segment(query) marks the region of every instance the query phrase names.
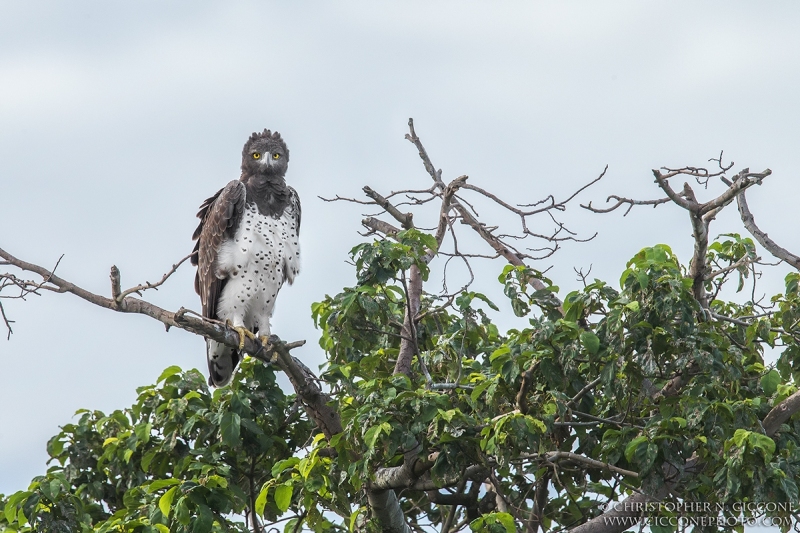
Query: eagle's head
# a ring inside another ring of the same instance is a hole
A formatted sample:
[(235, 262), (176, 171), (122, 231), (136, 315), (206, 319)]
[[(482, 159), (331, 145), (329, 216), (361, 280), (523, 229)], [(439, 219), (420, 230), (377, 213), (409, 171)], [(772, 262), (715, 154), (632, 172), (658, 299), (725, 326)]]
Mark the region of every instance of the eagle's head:
[(242, 153), (242, 171), (246, 174), (255, 174), (283, 176), (287, 169), (289, 158), (289, 151), (280, 135), (277, 131), (273, 133), (266, 128), (262, 133), (253, 133), (245, 144)]

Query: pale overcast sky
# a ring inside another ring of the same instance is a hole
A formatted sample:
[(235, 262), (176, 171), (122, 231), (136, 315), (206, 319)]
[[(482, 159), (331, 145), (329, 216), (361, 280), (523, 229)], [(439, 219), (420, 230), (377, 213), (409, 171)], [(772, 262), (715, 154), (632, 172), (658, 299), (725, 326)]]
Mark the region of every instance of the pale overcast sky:
[[(297, 352), (314, 368), (323, 361), (309, 313), (311, 303), (355, 281), (346, 252), (357, 243), (361, 208), (323, 202), (317, 196), (359, 196), (365, 184), (381, 192), (431, 185), (413, 147), (403, 138), (408, 117), (414, 117), (418, 133), (447, 181), (460, 175), (515, 202), (532, 202), (552, 193), (563, 197), (610, 166), (606, 179), (577, 200), (599, 204), (612, 192), (657, 199), (650, 168), (703, 164), (722, 150), (741, 167), (775, 172), (749, 199), (760, 226), (781, 244), (800, 253), (800, 240), (794, 228), (800, 163), (800, 4), (793, 2), (477, 2), (467, 1), (345, 2), (71, 1), (4, 0), (0, 5), (0, 247), (21, 258), (50, 267), (63, 255), (58, 274), (90, 290), (109, 295), (109, 267), (119, 266), (125, 287), (157, 279), (191, 248), (197, 206), (227, 182), (238, 177), (241, 147), (251, 132), (265, 128), (281, 131), (292, 153), (287, 178), (303, 201), (303, 270), (295, 285), (281, 291), (272, 330), (286, 340), (308, 339), (308, 346)], [(46, 469), (45, 442), (81, 408), (109, 411), (131, 405), (137, 386), (153, 382), (163, 368), (174, 364), (206, 370), (203, 340), (182, 331), (169, 331), (147, 317), (114, 314), (67, 295), (44, 294), (24, 302), (5, 301), (16, 331), (10, 341), (0, 340), (0, 494), (18, 490)], [(554, 257), (535, 265), (549, 272), (565, 292), (578, 287), (572, 267), (593, 268), (592, 274), (616, 284), (627, 260), (643, 246), (668, 242), (685, 262), (692, 252), (688, 219), (676, 206), (637, 209), (628, 216), (588, 214), (575, 204), (562, 218), (584, 237), (599, 232), (594, 242), (568, 245)], [(191, 267), (186, 264), (161, 290), (146, 297), (167, 309), (199, 308)], [(475, 268), (488, 279), (480, 288), (494, 292), (501, 262)], [(712, 234), (743, 230), (731, 212), (712, 227)], [(510, 221), (488, 207), (479, 210), (485, 222)], [(764, 291), (781, 290), (781, 274), (763, 286)], [(514, 323), (506, 316), (494, 316), (502, 324)]]

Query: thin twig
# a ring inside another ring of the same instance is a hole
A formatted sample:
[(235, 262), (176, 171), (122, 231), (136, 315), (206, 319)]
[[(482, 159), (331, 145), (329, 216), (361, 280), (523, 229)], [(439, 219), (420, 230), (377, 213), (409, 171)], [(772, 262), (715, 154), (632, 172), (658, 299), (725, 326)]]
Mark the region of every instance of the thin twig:
[[(115, 301), (119, 303), (127, 296), (133, 293), (141, 294), (142, 291), (149, 289), (156, 289), (164, 283), (171, 275), (175, 273), (180, 266), (194, 254), (194, 251), (183, 258), (177, 263), (172, 265), (172, 267), (161, 279), (161, 280), (155, 283), (146, 282), (124, 291), (115, 298)], [(112, 281), (114, 278), (113, 270), (117, 267), (112, 267)], [(117, 275), (119, 277), (119, 272), (117, 268)]]

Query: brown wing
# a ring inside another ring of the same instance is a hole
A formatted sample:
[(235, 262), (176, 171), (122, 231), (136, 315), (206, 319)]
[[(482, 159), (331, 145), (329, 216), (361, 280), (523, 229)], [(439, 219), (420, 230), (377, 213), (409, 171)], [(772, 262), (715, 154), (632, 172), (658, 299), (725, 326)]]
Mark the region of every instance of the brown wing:
[(195, 289), (201, 298), (203, 316), (216, 319), (217, 301), (227, 280), (217, 278), (215, 266), (218, 252), (223, 242), (233, 238), (245, 208), (246, 192), (245, 184), (235, 179), (203, 203), (197, 215), (201, 220), (192, 238), (197, 241), (191, 261), (198, 267), (195, 280)]
[(301, 218), (301, 206), (299, 196), (295, 189), (289, 186), (290, 206), (294, 214), (294, 218), (296, 222), (297, 233), (299, 237)]

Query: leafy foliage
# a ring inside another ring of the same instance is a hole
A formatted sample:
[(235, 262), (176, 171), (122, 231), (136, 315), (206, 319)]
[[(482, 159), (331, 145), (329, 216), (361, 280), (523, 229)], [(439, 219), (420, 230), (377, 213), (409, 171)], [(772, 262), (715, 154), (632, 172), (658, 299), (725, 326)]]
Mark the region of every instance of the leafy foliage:
[[(241, 522), (229, 518), (233, 514), (241, 514), (265, 479), (270, 479), (273, 466), (291, 455), (309, 439), (310, 427), (275, 382), (274, 371), (252, 361), (244, 361), (238, 380), (230, 387), (209, 393), (203, 376), (197, 370), (183, 371), (173, 366), (164, 371), (156, 384), (138, 389), (139, 397), (133, 407), (106, 415), (97, 411), (78, 411), (79, 421), (67, 425), (46, 445), (53, 465), (44, 476), (36, 477), (26, 491), (20, 491), (5, 500), (2, 524), (7, 531), (99, 532), (122, 531), (155, 533), (167, 531), (201, 533), (216, 531), (248, 531)], [(265, 519), (274, 520), (286, 510), (271, 502), (262, 508)]]
[[(380, 526), (369, 514), (366, 495), (385, 469), (415, 462), (420, 466), (400, 495), (405, 518), (423, 531), (446, 523), (459, 530), (513, 532), (532, 516), (536, 495), (542, 493), (541, 524), (545, 530), (570, 527), (601, 513), (606, 504), (637, 490), (654, 491), (692, 460), (696, 467), (677, 487), (684, 500), (720, 504), (730, 516), (733, 502), (798, 502), (800, 422), (794, 416), (772, 437), (760, 426), (771, 407), (795, 392), (800, 365), (800, 274), (788, 275), (785, 293), (774, 297), (775, 312), (751, 321), (754, 305), (713, 299), (710, 309), (731, 320), (712, 320), (694, 298), (687, 270), (665, 244), (644, 249), (628, 262), (617, 289), (598, 279), (566, 295), (561, 306), (552, 296), (559, 290), (536, 271), (507, 265), (498, 278), (521, 326), (501, 334), (489, 316), (499, 308), (486, 295), (466, 290), (449, 299), (426, 294), (415, 326), (413, 375), (394, 374), (407, 309), (405, 272), (415, 264), (427, 278), (426, 254), (436, 246), (431, 237), (412, 229), (389, 239), (362, 244), (352, 250), (358, 283), (313, 305), (312, 314), (328, 359), (321, 377), (329, 387), (344, 430), (329, 440), (311, 426), (294, 397), (283, 395), (270, 368), (246, 360), (232, 386), (209, 393), (199, 372), (167, 368), (156, 385), (141, 388), (132, 408), (108, 414), (86, 411), (47, 444), (54, 466), (27, 488), (4, 499), (0, 523), (7, 531), (78, 531), (183, 532), (248, 531), (239, 517), (253, 508), (266, 524), (285, 522), (284, 531), (380, 531)], [(745, 277), (752, 272), (735, 264), (753, 252), (752, 241), (728, 234), (709, 247), (709, 263)], [(782, 351), (775, 369), (765, 366), (764, 350), (774, 347)], [(534, 276), (546, 282), (547, 290), (533, 291), (527, 281)], [(786, 517), (780, 506), (770, 513)], [(446, 497), (461, 497), (455, 507)]]

